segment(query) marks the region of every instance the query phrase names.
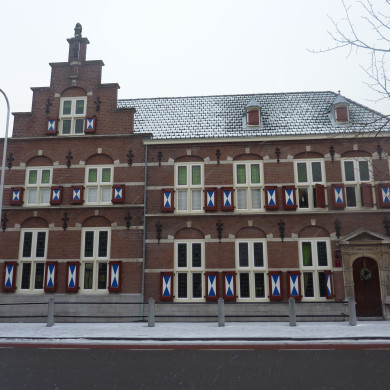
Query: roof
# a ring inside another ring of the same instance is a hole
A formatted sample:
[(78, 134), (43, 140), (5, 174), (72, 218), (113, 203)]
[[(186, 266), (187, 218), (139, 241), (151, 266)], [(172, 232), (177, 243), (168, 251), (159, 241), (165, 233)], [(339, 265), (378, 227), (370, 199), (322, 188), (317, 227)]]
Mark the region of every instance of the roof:
[[(330, 108), (338, 94), (328, 91), (321, 92), (305, 92), (209, 96), (132, 99), (124, 99), (118, 100), (118, 109), (134, 108), (136, 110), (134, 122), (134, 133), (152, 133), (154, 139), (180, 139), (203, 138), (275, 136), (336, 134), (362, 132), (366, 133), (376, 131), (378, 127), (386, 125), (386, 130), (390, 130), (385, 116), (353, 101), (346, 99), (349, 104), (350, 124), (339, 125), (334, 122)], [(245, 126), (245, 108), (251, 100), (255, 100), (261, 106), (261, 126), (252, 129)]]

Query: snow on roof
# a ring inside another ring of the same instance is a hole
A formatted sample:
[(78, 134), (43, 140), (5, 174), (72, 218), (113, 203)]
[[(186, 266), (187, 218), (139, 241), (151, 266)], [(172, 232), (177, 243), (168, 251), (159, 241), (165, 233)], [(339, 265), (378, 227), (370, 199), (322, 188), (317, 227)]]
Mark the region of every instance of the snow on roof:
[[(385, 116), (353, 101), (346, 99), (349, 104), (350, 124), (336, 125), (330, 116), (329, 109), (339, 95), (329, 91), (321, 92), (305, 92), (237, 95), (184, 97), (149, 98), (141, 99), (124, 99), (118, 100), (118, 109), (135, 108), (134, 133), (152, 133), (154, 139), (180, 139), (203, 138), (272, 136), (333, 134), (362, 132), (367, 133), (377, 131), (379, 126), (385, 126), (385, 130), (390, 131)], [(261, 106), (261, 126), (254, 129), (249, 129), (243, 125), (247, 104), (253, 99)]]

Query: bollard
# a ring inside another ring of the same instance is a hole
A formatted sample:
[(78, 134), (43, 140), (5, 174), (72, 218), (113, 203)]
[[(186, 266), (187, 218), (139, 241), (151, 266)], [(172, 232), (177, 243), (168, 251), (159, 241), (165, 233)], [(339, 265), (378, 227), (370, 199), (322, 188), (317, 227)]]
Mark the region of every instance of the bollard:
[(225, 325), (225, 319), (224, 306), (224, 302), (223, 298), (219, 298), (218, 301), (218, 326), (220, 327), (224, 327)]
[(155, 325), (155, 300), (152, 298), (150, 298), (148, 302), (148, 327), (154, 327)]
[(290, 326), (296, 326), (296, 316), (295, 303), (295, 299), (292, 297), (290, 297), (288, 303), (289, 301), (289, 320)]
[(353, 297), (349, 297), (348, 300), (348, 307), (349, 321), (349, 325), (354, 326), (358, 325), (357, 324), (356, 309), (355, 300)]
[(54, 307), (55, 301), (54, 303), (54, 298), (50, 298), (48, 302), (48, 308), (47, 323), (47, 327), (52, 327), (54, 324)]

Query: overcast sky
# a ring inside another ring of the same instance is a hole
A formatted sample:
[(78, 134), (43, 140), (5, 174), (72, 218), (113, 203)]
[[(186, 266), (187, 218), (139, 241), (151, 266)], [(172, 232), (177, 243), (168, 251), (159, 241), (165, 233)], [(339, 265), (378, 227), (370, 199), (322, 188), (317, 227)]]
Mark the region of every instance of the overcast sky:
[[(374, 103), (378, 97), (363, 83), (368, 81), (359, 65), (367, 65), (368, 57), (362, 53), (352, 53), (348, 58), (348, 49), (313, 55), (308, 49), (323, 49), (333, 45), (327, 31), (333, 29), (329, 16), (339, 21), (344, 16), (341, 0), (100, 0), (69, 0), (62, 2), (51, 0), (10, 0), (1, 4), (0, 21), (1, 51), (0, 72), (0, 87), (8, 96), (12, 112), (27, 112), (31, 110), (32, 93), (30, 87), (49, 86), (51, 68), (47, 63), (67, 61), (68, 51), (67, 38), (73, 37), (75, 24), (79, 21), (83, 26), (82, 36), (89, 38), (87, 60), (104, 60), (103, 83), (117, 82), (120, 86), (119, 98), (163, 97), (328, 90), (341, 92), (344, 96), (389, 115), (388, 102)], [(5, 135), (6, 109), (4, 98), (0, 95), (0, 137)], [(373, 0), (374, 4), (383, 5), (385, 0)], [(345, 0), (352, 5), (355, 0)], [(13, 124), (11, 115), (10, 132)]]

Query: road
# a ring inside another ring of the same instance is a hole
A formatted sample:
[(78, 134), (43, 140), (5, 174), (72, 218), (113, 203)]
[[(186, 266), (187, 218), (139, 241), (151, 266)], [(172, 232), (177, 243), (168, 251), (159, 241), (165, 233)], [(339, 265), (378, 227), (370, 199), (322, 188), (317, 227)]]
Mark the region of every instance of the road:
[(350, 349), (319, 350), (291, 349), (217, 350), (189, 349), (185, 348), (168, 350), (122, 349), (89, 346), (84, 348), (48, 348), (4, 347), (0, 348), (0, 390), (41, 389), (64, 390), (73, 389), (229, 389), (287, 389), (291, 390), (318, 389), (388, 389), (390, 381), (390, 349)]

